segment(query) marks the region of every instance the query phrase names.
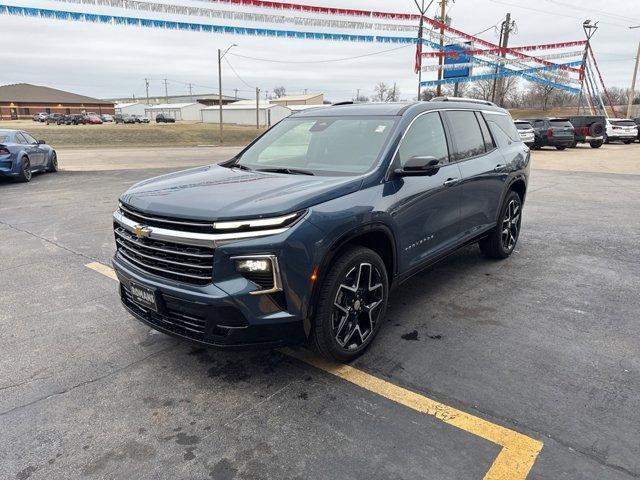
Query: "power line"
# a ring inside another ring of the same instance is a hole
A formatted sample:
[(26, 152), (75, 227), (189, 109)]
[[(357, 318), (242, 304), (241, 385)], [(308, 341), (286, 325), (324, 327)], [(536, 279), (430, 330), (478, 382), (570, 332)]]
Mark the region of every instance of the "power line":
[(229, 52), (229, 55), (242, 58), (272, 63), (287, 64), (317, 64), (337, 62), (345, 61), (382, 54), (414, 46), (413, 44), (408, 44), (402, 46), (375, 52), (349, 57), (335, 59), (331, 59), (311, 61), (297, 61), (277, 60), (253, 57)]
[[(538, 9), (525, 6), (515, 3), (502, 0), (489, 0), (490, 2), (502, 5), (509, 6), (522, 9), (553, 16), (558, 18), (558, 16), (568, 18), (580, 20), (584, 20), (584, 18), (572, 15), (564, 14), (553, 11)], [(627, 29), (629, 25), (624, 25), (602, 21), (599, 23)]]
[[(248, 83), (239, 75), (226, 57), (224, 59), (236, 77), (245, 85), (250, 88), (252, 88), (252, 86)], [(253, 88), (256, 88), (254, 85)]]
[(597, 14), (601, 16), (606, 16), (618, 20), (629, 21), (640, 22), (640, 20), (620, 15), (609, 13), (596, 9), (586, 7), (583, 5), (579, 5), (563, 2), (556, 0), (544, 0), (550, 3), (563, 6), (567, 8), (584, 10), (592, 12)]

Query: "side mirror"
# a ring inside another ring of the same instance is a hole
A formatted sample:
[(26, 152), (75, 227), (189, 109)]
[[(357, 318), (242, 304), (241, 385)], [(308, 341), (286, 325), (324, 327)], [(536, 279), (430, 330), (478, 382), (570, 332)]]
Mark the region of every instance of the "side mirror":
[(395, 169), (394, 173), (401, 176), (431, 176), (438, 172), (442, 165), (434, 156), (414, 156), (409, 159), (402, 168)]
[(37, 143), (39, 145), (43, 145), (47, 143), (43, 140), (38, 140)]

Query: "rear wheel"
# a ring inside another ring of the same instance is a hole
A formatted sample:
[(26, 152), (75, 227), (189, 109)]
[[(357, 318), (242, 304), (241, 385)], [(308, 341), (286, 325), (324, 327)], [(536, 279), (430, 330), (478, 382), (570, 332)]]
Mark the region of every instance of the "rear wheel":
[(632, 143), (633, 140), (624, 140), (623, 142), (624, 144), (628, 144)]
[(556, 149), (561, 151), (566, 149), (566, 146), (556, 145), (555, 149), (556, 147)]
[(488, 236), (479, 242), (479, 246), (482, 253), (489, 258), (504, 259), (510, 256), (514, 249), (519, 237), (521, 222), (522, 201), (519, 195), (515, 191), (510, 191), (506, 197), (503, 203), (498, 223)]
[(577, 146), (577, 141), (574, 141), (570, 146), (570, 148), (576, 148)]
[(321, 286), (312, 335), (312, 342), (316, 350), (324, 357), (338, 362), (348, 362), (358, 357), (369, 347), (378, 331), (385, 316), (388, 296), (388, 277), (384, 263), (378, 254), (371, 250), (363, 247), (353, 247), (342, 253), (332, 265)]
[(53, 173), (58, 171), (58, 163), (57, 156), (56, 152), (52, 152), (48, 167), (47, 168), (47, 172), (49, 172)]
[(590, 144), (591, 148), (600, 148), (603, 144), (603, 140), (598, 140), (596, 141), (591, 141)]
[(17, 178), (17, 181), (22, 182), (28, 182), (31, 180), (32, 176), (30, 161), (27, 157), (23, 157), (21, 161), (20, 172)]

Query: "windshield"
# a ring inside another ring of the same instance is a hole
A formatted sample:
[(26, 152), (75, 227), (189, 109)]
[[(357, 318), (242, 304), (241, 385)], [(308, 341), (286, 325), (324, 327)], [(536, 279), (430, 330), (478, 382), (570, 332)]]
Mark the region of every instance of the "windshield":
[(635, 127), (637, 126), (635, 122), (630, 120), (615, 120), (611, 121), (611, 124), (616, 126)]
[(567, 120), (551, 120), (550, 123), (551, 127), (562, 128), (571, 128), (574, 126)]
[(533, 128), (531, 124), (527, 123), (522, 123), (516, 122), (515, 124), (517, 129), (520, 130), (526, 130), (531, 129)]
[(366, 173), (374, 167), (398, 117), (350, 117), (309, 117), (285, 119), (270, 130), (244, 152), (237, 163), (252, 169), (279, 169), (302, 170), (319, 175), (350, 175)]

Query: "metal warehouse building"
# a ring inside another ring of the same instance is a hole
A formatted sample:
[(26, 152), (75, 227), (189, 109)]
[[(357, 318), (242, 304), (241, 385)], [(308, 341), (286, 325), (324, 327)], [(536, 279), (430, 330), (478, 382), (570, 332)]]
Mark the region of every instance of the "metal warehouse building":
[(201, 111), (204, 107), (204, 105), (197, 103), (171, 103), (167, 104), (162, 104), (145, 107), (145, 115), (151, 120), (153, 120), (160, 114), (171, 117), (178, 121), (201, 121)]
[[(264, 102), (259, 104), (258, 113), (256, 113), (256, 101), (246, 100), (227, 105), (222, 106), (223, 123), (246, 125), (256, 125), (257, 117), (258, 116), (260, 126), (269, 126), (292, 114), (291, 109), (275, 104)], [(214, 107), (207, 107), (202, 110), (202, 121), (205, 123), (220, 123), (219, 105)]]
[(114, 114), (114, 103), (73, 93), (42, 86), (20, 83), (0, 86), (0, 120), (30, 119), (35, 114), (40, 112), (68, 114), (76, 114), (90, 112), (95, 112), (99, 114)]

